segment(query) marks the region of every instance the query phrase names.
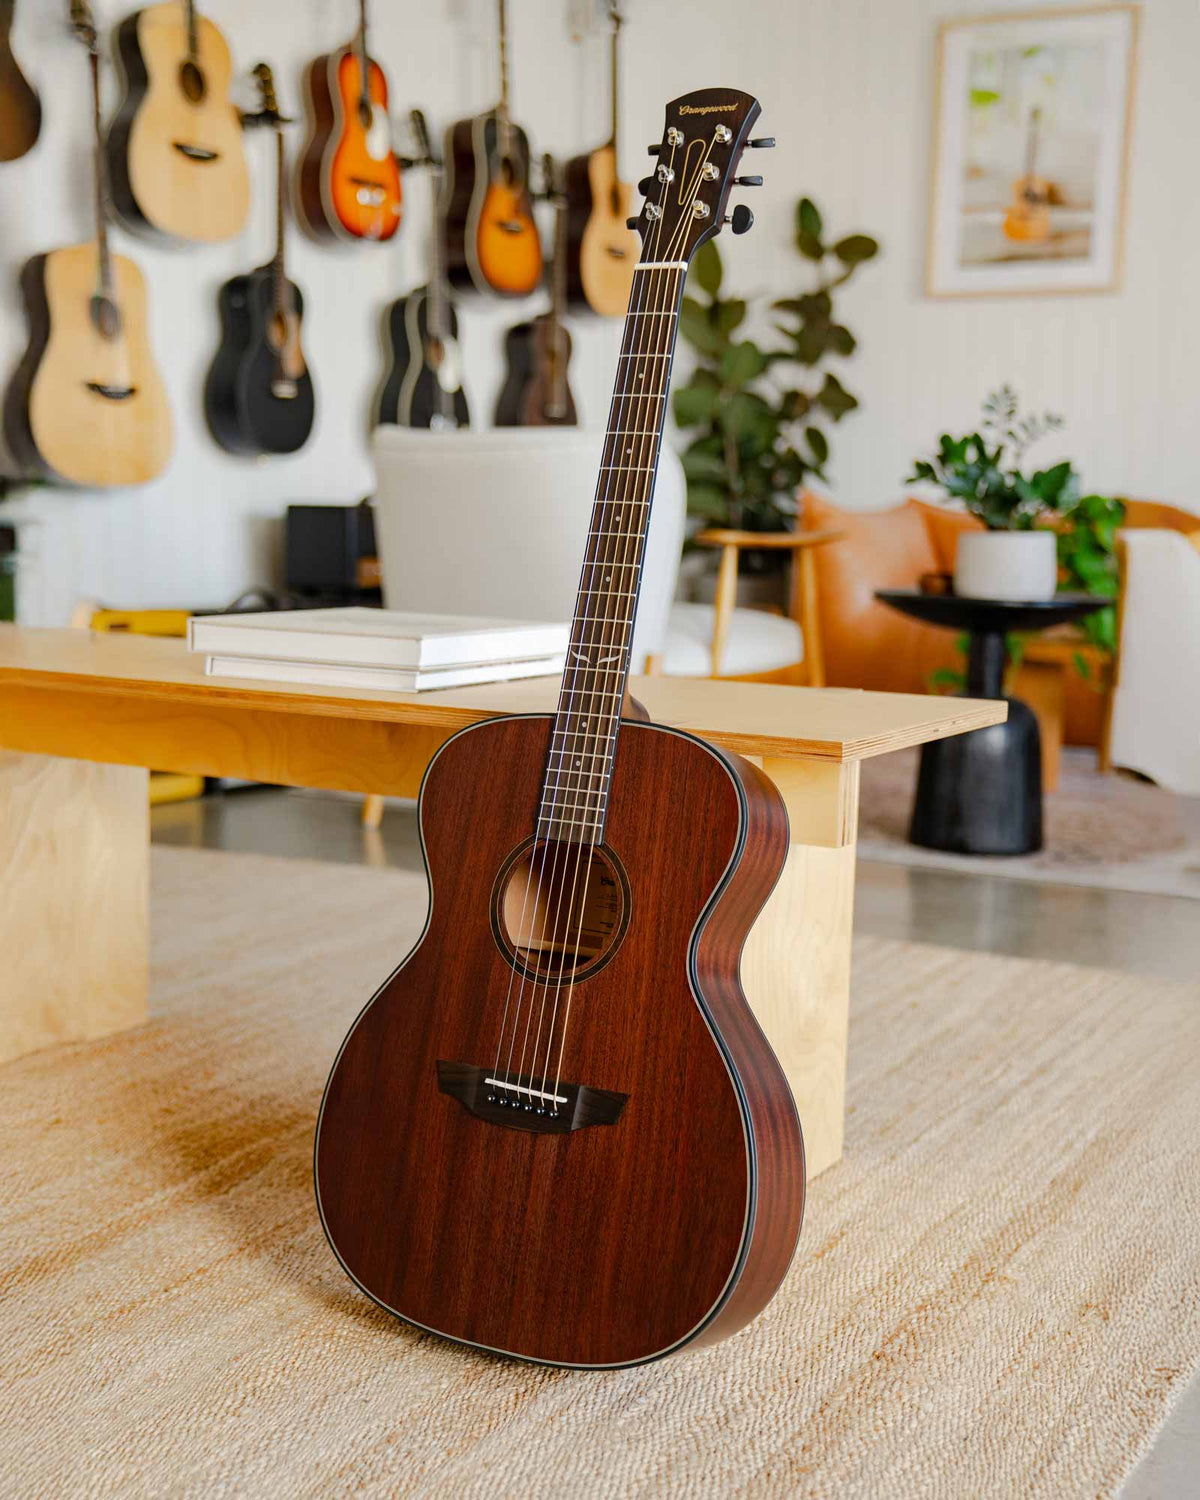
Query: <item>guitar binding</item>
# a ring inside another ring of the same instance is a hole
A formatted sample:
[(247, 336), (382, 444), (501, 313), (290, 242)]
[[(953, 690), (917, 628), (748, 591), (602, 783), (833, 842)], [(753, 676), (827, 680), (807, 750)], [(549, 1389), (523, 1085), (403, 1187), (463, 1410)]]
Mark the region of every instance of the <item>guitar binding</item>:
[(491, 1070), (462, 1063), (437, 1060), (439, 1091), (459, 1100), (469, 1112), (487, 1123), (544, 1134), (566, 1134), (589, 1126), (617, 1124), (629, 1095), (574, 1083), (549, 1084), (547, 1080), (536, 1081), (532, 1075), (499, 1078)]

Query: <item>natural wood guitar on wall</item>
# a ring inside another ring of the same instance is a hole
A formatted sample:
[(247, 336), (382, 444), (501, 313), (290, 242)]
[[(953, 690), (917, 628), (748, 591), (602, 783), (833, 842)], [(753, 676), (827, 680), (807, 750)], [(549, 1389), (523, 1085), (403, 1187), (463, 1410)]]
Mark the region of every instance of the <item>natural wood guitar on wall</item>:
[(616, 4), (611, 9), (611, 133), (607, 142), (589, 153), (571, 159), (565, 167), (565, 188), (568, 206), (567, 292), (572, 304), (604, 316), (622, 316), (626, 310), (639, 251), (637, 235), (627, 227), (633, 190), (620, 179), (618, 163), (619, 117), (619, 37), (623, 18)]
[(249, 179), (239, 115), (229, 96), (232, 65), (228, 44), (219, 29), (198, 11), (192, 0), (168, 0), (129, 15), (116, 30), (117, 55), (125, 78), (125, 94), (108, 133), (107, 162), (114, 208), (125, 225), (136, 230), (190, 241), (217, 242), (235, 237), (245, 225), (249, 206)]
[(7, 445), (25, 472), (81, 486), (100, 487), (144, 483), (159, 474), (171, 456), (172, 428), (166, 393), (148, 340), (146, 287), (137, 265), (109, 249), (100, 118), (97, 37), (86, 0), (71, 0), (75, 31), (88, 47), (92, 81), (96, 240), (32, 257), (23, 268), (21, 282), (31, 334), (27, 348), (5, 395), (4, 422)]
[(378, 1304), (419, 1327), (483, 1349), (556, 1365), (603, 1369), (642, 1363), (734, 1333), (766, 1305), (786, 1272), (798, 1237), (805, 1191), (800, 1127), (788, 1082), (744, 998), (738, 970), (743, 943), (784, 864), (790, 834), (782, 798), (759, 769), (684, 732), (632, 718), (626, 692), (638, 588), (685, 277), (693, 253), (722, 226), (733, 174), (760, 106), (731, 88), (694, 92), (669, 104), (659, 161), (667, 170), (639, 215), (642, 246), (622, 347), (557, 714), (494, 718), (451, 737), (427, 768), (418, 809), (432, 902), (423, 937), (356, 1019), (336, 1058), (320, 1110), (315, 1147), (316, 1194), (323, 1227), (344, 1270)]
[(315, 238), (386, 241), (395, 236), (402, 217), (402, 186), (399, 160), (393, 148), (389, 114), (389, 85), (382, 66), (369, 54), (367, 3), (359, 0), (359, 28), (354, 39), (338, 51), (316, 57), (306, 71), (306, 100), (312, 131), (301, 158), (297, 180), (297, 205), (304, 225)]
[(444, 206), (447, 272), (451, 284), (462, 289), (509, 296), (526, 296), (536, 289), (542, 274), (543, 254), (530, 196), (530, 150), (527, 135), (510, 117), (506, 3), (499, 0), (498, 21), (500, 76), (500, 100), (494, 109), (452, 125), (446, 132)]

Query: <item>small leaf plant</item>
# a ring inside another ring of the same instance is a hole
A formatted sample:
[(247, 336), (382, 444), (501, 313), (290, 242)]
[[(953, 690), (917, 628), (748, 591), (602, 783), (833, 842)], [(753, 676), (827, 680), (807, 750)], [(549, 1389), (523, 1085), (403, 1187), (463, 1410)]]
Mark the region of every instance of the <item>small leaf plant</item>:
[[(676, 387), (673, 410), (678, 427), (693, 434), (683, 454), (690, 514), (705, 524), (763, 532), (791, 529), (796, 512), (798, 492), (810, 474), (824, 481), (830, 453), (827, 429), (858, 407), (858, 399), (846, 388), (828, 362), (849, 358), (857, 347), (853, 334), (835, 317), (833, 293), (879, 252), (878, 242), (863, 233), (828, 241), (818, 207), (807, 197), (800, 200), (795, 211), (794, 244), (810, 270), (810, 285), (797, 295), (770, 303), (778, 343), (767, 347), (739, 334), (750, 310), (747, 299), (722, 295), (723, 266), (714, 240), (707, 241), (694, 258), (679, 328), (697, 358), (690, 380)], [(779, 554), (747, 554), (745, 562), (779, 562)]]
[[(993, 530), (1026, 530), (1042, 523), (1055, 529), (1059, 571), (1059, 590), (1111, 597), (1117, 590), (1116, 532), (1124, 522), (1125, 506), (1122, 499), (1095, 494), (1081, 495), (1079, 477), (1069, 460), (1027, 475), (1021, 471), (1025, 452), (1035, 443), (1064, 426), (1063, 419), (1055, 413), (1021, 415), (1018, 395), (1006, 384), (986, 397), (979, 431), (957, 438), (942, 434), (936, 453), (915, 462), (907, 481), (935, 484)], [(1085, 618), (1078, 626), (1087, 641), (1109, 657), (1115, 652), (1116, 610), (1110, 606)], [(934, 686), (961, 687), (960, 675), (945, 669), (934, 674)], [(1023, 638), (1009, 637), (1009, 656), (1018, 666)], [(1078, 652), (1073, 659), (1080, 676), (1090, 679), (1088, 660)]]

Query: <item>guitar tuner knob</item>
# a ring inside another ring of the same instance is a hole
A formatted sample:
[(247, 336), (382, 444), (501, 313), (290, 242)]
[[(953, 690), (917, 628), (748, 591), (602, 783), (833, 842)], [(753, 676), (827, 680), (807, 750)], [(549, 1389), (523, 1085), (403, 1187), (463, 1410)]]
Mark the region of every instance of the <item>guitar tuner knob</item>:
[(754, 218), (752, 211), (745, 204), (739, 204), (734, 209), (732, 215), (726, 217), (724, 222), (732, 226), (732, 232), (739, 235), (745, 233), (753, 226)]
[(661, 143), (652, 143), (647, 147), (648, 154), (655, 157), (659, 155), (661, 148)]
[(733, 185), (745, 187), (760, 187), (763, 183), (763, 179), (761, 175), (753, 175), (751, 176), (739, 176), (732, 179)]
[(638, 216), (627, 217), (626, 224), (627, 229), (632, 230), (636, 229), (639, 221)]
[(748, 146), (755, 149), (774, 148), (776, 144), (775, 137), (762, 137), (753, 139), (748, 142)]
[(639, 193), (644, 197), (649, 195), (655, 184), (655, 180), (653, 176), (647, 176), (639, 181), (638, 186)]

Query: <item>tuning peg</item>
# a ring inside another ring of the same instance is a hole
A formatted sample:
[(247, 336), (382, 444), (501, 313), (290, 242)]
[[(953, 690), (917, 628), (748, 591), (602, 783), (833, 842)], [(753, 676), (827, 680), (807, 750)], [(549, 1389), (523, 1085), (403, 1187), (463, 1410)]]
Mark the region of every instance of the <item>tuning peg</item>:
[(751, 176), (739, 176), (732, 179), (733, 185), (745, 187), (760, 187), (763, 183), (763, 178), (759, 175), (753, 175)]
[(776, 142), (774, 137), (763, 137), (752, 139), (748, 142), (748, 146), (755, 149), (768, 148), (773, 148)]
[(648, 196), (655, 186), (655, 178), (652, 176), (647, 176), (639, 181), (637, 185), (639, 193), (644, 197)]
[(652, 143), (647, 148), (648, 154), (651, 156), (658, 156), (661, 149), (661, 143)]
[(745, 204), (738, 204), (734, 209), (732, 214), (724, 219), (724, 223), (731, 225), (733, 233), (739, 235), (745, 233), (753, 226), (754, 218), (752, 211)]
[(639, 220), (638, 216), (634, 216), (626, 219), (626, 227), (630, 230), (634, 230), (638, 227)]

